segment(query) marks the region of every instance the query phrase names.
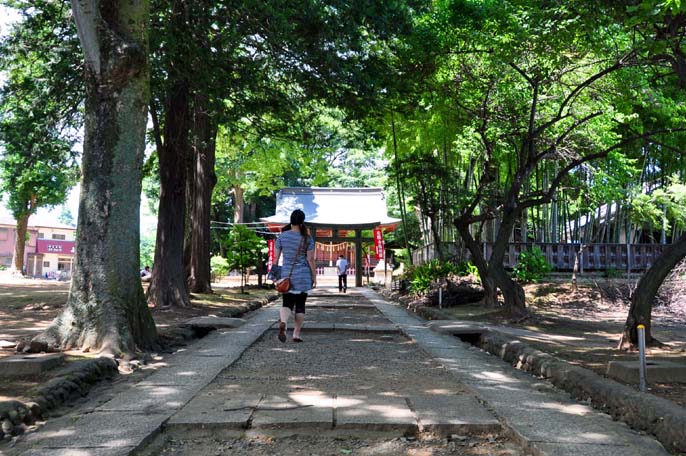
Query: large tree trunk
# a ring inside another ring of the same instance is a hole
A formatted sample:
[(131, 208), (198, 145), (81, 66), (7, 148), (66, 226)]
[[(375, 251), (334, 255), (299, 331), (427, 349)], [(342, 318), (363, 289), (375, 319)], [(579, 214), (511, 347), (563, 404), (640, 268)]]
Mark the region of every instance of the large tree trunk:
[(217, 181), (214, 169), (215, 163), (215, 143), (217, 129), (208, 113), (208, 104), (207, 97), (196, 93), (194, 105), (194, 178), (192, 182), (193, 194), (193, 199), (191, 223), (191, 247), (190, 268), (188, 280), (190, 291), (196, 293), (211, 293), (210, 244), (211, 198), (213, 189)]
[(160, 195), (155, 255), (153, 270), (148, 295), (148, 303), (154, 306), (189, 306), (190, 302), (187, 287), (184, 265), (184, 236), (186, 205), (186, 158), (189, 147), (188, 141), (189, 111), (189, 88), (187, 82), (182, 79), (175, 83), (169, 92), (164, 125), (164, 146), (159, 152), (161, 190)]
[(149, 93), (149, 78), (147, 54), (148, 1), (112, 1), (104, 4), (83, 0), (74, 0), (72, 4), (80, 38), (86, 58), (86, 87), (85, 130), (80, 201), (77, 232), (76, 255), (69, 296), (64, 310), (43, 333), (37, 336), (31, 345), (35, 351), (49, 348), (95, 350), (113, 354), (155, 347), (157, 339), (154, 321), (146, 305), (139, 275), (139, 216), (143, 157)]
[(637, 333), (637, 326), (642, 323), (646, 329), (646, 343), (655, 343), (651, 333), (651, 315), (654, 298), (663, 282), (672, 270), (686, 255), (686, 233), (683, 233), (674, 243), (667, 246), (661, 255), (657, 258), (653, 264), (642, 276), (632, 296), (630, 308), (624, 327), (622, 339), (625, 345), (636, 345), (638, 340)]
[(17, 218), (16, 223), (16, 236), (14, 252), (12, 261), (13, 269), (17, 274), (23, 274), (25, 265), (24, 262), (25, 250), (28, 227), (28, 223), (30, 215), (28, 213)]
[[(158, 152), (160, 172), (160, 195), (156, 244), (154, 264), (148, 295), (149, 304), (155, 306), (190, 306), (184, 263), (184, 242), (186, 207), (187, 158), (189, 153), (190, 101), (190, 67), (192, 63), (188, 47), (181, 47), (166, 67), (169, 85), (164, 105), (165, 115), (163, 136), (164, 142), (163, 146)], [(185, 0), (173, 0), (171, 4), (171, 20), (170, 29), (178, 36), (187, 39), (189, 34), (188, 13), (189, 6)]]

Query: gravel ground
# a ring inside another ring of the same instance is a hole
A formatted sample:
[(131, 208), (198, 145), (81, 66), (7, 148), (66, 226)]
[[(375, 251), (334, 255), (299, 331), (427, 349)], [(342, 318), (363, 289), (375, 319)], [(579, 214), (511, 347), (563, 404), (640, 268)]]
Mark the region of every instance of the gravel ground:
[[(303, 330), (303, 343), (290, 342), (279, 343), (275, 331), (269, 331), (243, 354), (239, 360), (221, 373), (204, 391), (230, 391), (234, 394), (251, 394), (286, 395), (300, 391), (317, 391), (331, 396), (352, 395), (409, 397), (418, 393), (452, 395), (469, 394), (451, 375), (407, 338), (398, 333), (385, 333), (334, 331), (311, 331)], [(279, 433), (252, 430), (232, 436), (194, 430), (187, 433), (174, 432), (158, 450), (148, 454), (171, 455), (317, 455), (472, 455), (517, 456), (525, 454), (503, 434), (434, 436), (426, 434), (405, 436), (389, 431), (373, 434), (360, 430), (346, 431), (348, 435), (313, 430), (309, 432), (299, 430)], [(389, 323), (373, 309), (350, 308), (322, 309), (308, 309), (307, 317), (309, 322)]]
[(165, 456), (172, 455), (187, 456), (242, 455), (262, 456), (291, 455), (314, 456), (341, 456), (345, 455), (374, 456), (445, 456), (449, 455), (490, 456), (518, 456), (524, 454), (510, 442), (494, 436), (482, 437), (457, 436), (453, 439), (410, 439), (402, 437), (390, 438), (356, 438), (320, 437), (309, 435), (299, 435), (280, 438), (266, 437), (228, 439), (207, 438), (203, 439), (172, 439), (160, 454)]

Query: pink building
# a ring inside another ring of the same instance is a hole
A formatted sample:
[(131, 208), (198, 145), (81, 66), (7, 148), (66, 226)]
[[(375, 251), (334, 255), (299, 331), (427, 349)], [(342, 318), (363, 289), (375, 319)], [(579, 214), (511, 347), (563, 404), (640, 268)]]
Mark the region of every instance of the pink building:
[[(75, 246), (75, 228), (58, 222), (48, 224), (40, 223), (32, 223), (30, 219), (28, 228), (29, 238), (25, 247), (25, 255), (24, 262), (26, 275), (36, 277), (40, 276), (52, 278), (69, 277), (72, 269)], [(12, 219), (0, 217), (0, 266), (11, 267), (16, 239), (16, 222)]]

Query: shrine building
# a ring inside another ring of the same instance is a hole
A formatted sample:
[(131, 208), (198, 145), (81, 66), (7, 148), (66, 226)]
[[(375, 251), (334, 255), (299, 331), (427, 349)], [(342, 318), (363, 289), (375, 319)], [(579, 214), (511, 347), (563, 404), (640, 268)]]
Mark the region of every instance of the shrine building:
[[(354, 272), (355, 278), (355, 286), (362, 286), (362, 280), (365, 269), (370, 270), (385, 257), (383, 245), (375, 250), (375, 240), (372, 233), (375, 228), (383, 233), (393, 231), (401, 220), (387, 216), (385, 196), (381, 188), (332, 188), (290, 187), (281, 189), (277, 195), (275, 216), (260, 218), (268, 227), (270, 231), (279, 232), (283, 226), (289, 223), (291, 213), (296, 209), (300, 209), (306, 214), (305, 222), (315, 240), (316, 259), (318, 274), (329, 275), (337, 275), (335, 265), (340, 254), (348, 260), (350, 275)], [(370, 254), (364, 255), (364, 247), (367, 247)]]

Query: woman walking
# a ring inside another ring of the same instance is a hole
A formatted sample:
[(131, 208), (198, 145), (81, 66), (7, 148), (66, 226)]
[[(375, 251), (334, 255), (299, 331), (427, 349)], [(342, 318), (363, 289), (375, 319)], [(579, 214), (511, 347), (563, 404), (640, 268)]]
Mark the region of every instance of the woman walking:
[(314, 241), (305, 225), (305, 213), (298, 209), (293, 211), (290, 217), (290, 223), (282, 228), (282, 232), (275, 242), (275, 253), (274, 264), (278, 264), (279, 259), (283, 251), (282, 272), (286, 278), (287, 271), (292, 271), (290, 275), (291, 287), (289, 291), (283, 294), (283, 303), (280, 314), (278, 339), (282, 342), (286, 342), (286, 334), (287, 324), (290, 316), (294, 311), (294, 327), (292, 337), (293, 342), (302, 342), (300, 334), (305, 318), (305, 304), (309, 291), (316, 286), (316, 270), (314, 252), (315, 246)]

